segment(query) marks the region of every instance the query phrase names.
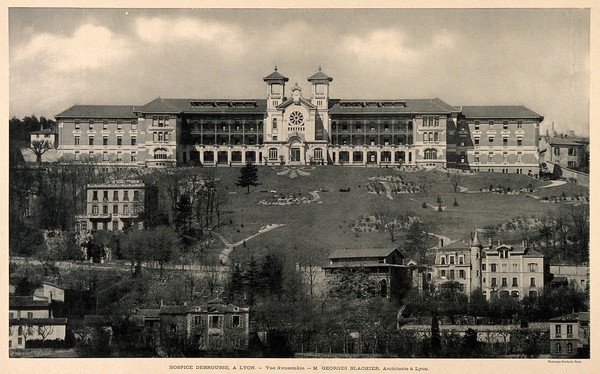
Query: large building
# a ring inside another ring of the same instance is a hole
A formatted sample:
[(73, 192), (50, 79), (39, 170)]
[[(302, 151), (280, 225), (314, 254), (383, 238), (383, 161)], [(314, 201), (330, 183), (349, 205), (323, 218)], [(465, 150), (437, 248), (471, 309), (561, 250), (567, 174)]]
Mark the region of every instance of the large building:
[(123, 180), (108, 183), (92, 184), (87, 185), (86, 194), (86, 213), (81, 215), (76, 216), (77, 225), (76, 230), (81, 233), (86, 233), (92, 230), (102, 230), (119, 231), (129, 227), (133, 227), (142, 228), (143, 223), (140, 220), (138, 216), (144, 209), (145, 189), (145, 185), (142, 181), (134, 180)]
[(247, 162), (272, 165), (287, 164), (379, 165), (442, 166), (497, 172), (537, 173), (539, 161), (537, 149), (540, 123), (543, 117), (522, 106), (480, 106), (454, 107), (437, 98), (388, 100), (356, 99), (330, 99), (330, 89), (333, 79), (320, 70), (308, 78), (308, 94), (296, 83), (287, 95), (287, 78), (276, 69), (262, 80), (266, 83), (266, 97), (262, 99), (156, 99), (144, 105), (76, 105), (55, 116), (58, 123), (59, 139), (59, 154), (68, 160), (83, 161), (91, 159), (100, 162), (153, 167), (191, 163), (207, 165), (241, 165)]
[(521, 299), (527, 296), (536, 297), (544, 287), (544, 258), (542, 254), (525, 245), (519, 246), (513, 246), (499, 243), (494, 246), (491, 242), (485, 247), (480, 241), (476, 232), (470, 243), (459, 241), (440, 248), (436, 252), (435, 263), (433, 267), (432, 282), (438, 287), (450, 282), (457, 282), (459, 290), (469, 294), (479, 287), (487, 299), (498, 297), (511, 297)]

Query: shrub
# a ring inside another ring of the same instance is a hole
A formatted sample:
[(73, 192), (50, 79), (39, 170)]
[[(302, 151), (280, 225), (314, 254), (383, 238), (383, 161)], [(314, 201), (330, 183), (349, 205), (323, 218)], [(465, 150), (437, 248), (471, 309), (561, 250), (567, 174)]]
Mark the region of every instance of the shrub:
[(422, 202), (422, 208), (426, 209), (427, 208), (427, 204), (424, 202)]

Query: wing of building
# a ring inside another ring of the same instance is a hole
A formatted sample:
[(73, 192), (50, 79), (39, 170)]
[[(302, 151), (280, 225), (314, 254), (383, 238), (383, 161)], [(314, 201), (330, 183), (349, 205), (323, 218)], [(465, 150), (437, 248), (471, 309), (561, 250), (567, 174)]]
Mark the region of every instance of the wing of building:
[(335, 165), (393, 165), (453, 167), (496, 172), (538, 173), (538, 153), (539, 125), (543, 117), (522, 106), (476, 106), (454, 107), (437, 98), (421, 99), (351, 99), (331, 99), (329, 93), (333, 79), (320, 70), (308, 78), (309, 88), (305, 96), (297, 83), (291, 88), (290, 97), (286, 92), (288, 79), (276, 70), (262, 79), (266, 85), (266, 99), (172, 99), (158, 98), (144, 105), (76, 105), (55, 116), (59, 131), (59, 153), (66, 159), (78, 161), (93, 160), (100, 162), (153, 167), (163, 167), (171, 164), (240, 165), (250, 162), (267, 165), (294, 164)]

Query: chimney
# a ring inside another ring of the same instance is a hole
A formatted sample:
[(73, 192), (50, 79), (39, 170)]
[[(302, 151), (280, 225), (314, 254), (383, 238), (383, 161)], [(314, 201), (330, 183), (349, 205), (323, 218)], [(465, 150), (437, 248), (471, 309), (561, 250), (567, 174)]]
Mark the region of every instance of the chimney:
[(574, 134), (574, 130), (569, 130), (569, 137), (574, 137), (575, 135)]

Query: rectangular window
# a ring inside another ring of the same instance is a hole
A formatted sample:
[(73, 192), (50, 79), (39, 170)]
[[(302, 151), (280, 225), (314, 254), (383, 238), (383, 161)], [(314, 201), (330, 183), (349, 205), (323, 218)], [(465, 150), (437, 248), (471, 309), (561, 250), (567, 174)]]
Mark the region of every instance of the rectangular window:
[(528, 266), (529, 272), (536, 272), (537, 270), (537, 264), (535, 263), (529, 263)]
[(103, 205), (103, 214), (108, 214), (109, 209), (108, 205)]
[(129, 213), (129, 209), (128, 205), (124, 205), (123, 208), (123, 213), (124, 215), (128, 215)]
[(98, 191), (93, 191), (93, 196), (92, 200), (95, 201), (99, 200), (98, 199)]
[(561, 337), (561, 327), (563, 326), (559, 325), (555, 325), (555, 336), (557, 337)]
[(272, 121), (272, 128), (273, 130), (277, 130), (277, 118), (273, 118)]
[(475, 138), (474, 139), (474, 145), (479, 146), (480, 144), (480, 139), (481, 138), (477, 137)]
[(106, 146), (108, 145), (108, 137), (103, 137), (103, 145)]
[(122, 161), (122, 152), (120, 151), (118, 151), (116, 157), (116, 161)]
[(506, 147), (508, 146), (508, 138), (503, 138), (503, 146)]
[(103, 191), (103, 201), (108, 201), (108, 197), (109, 195), (108, 191)]
[(459, 264), (464, 264), (464, 256), (459, 256), (458, 261)]
[(114, 190), (116, 191), (113, 191), (113, 201), (117, 201), (119, 200), (118, 195), (118, 191)]
[(117, 145), (120, 146), (122, 145), (122, 137), (117, 137)]
[(78, 161), (80, 160), (80, 153), (79, 151), (75, 151), (75, 160)]
[(136, 130), (137, 128), (137, 124), (135, 120), (132, 120), (131, 123), (131, 130)]
[(560, 148), (554, 148), (554, 155), (555, 155), (559, 156), (560, 154)]
[(492, 279), (491, 277), (491, 287), (495, 287), (497, 285), (496, 280), (497, 279), (493, 277)]
[(134, 192), (133, 199), (135, 201), (139, 201), (139, 191), (135, 190)]
[(108, 161), (109, 157), (108, 154), (109, 153), (105, 151), (104, 153), (103, 151), (103, 161)]
[(573, 335), (573, 325), (568, 325), (566, 326), (567, 328), (567, 335), (568, 337), (572, 337)]
[(108, 123), (107, 121), (103, 121), (103, 131), (108, 131)]
[(75, 121), (75, 130), (80, 130), (80, 125), (79, 121)]
[(131, 155), (131, 160), (132, 162), (136, 162), (137, 160), (137, 156), (136, 152), (132, 152)]
[(221, 328), (222, 326), (222, 316), (210, 316), (210, 327), (213, 328)]
[(517, 279), (518, 278), (514, 277), (512, 279), (512, 286), (514, 287), (518, 287)]
[(449, 273), (449, 279), (454, 279), (455, 277), (455, 270), (450, 270)]
[(501, 280), (501, 284), (503, 287), (507, 287), (507, 278), (504, 278), (504, 276)]
[(94, 137), (89, 137), (89, 145), (92, 146), (94, 145)]
[(197, 326), (202, 324), (202, 316), (194, 316), (194, 325), (196, 325)]
[(488, 137), (488, 140), (489, 144), (493, 144), (494, 140), (494, 137)]
[(441, 277), (445, 277), (446, 275), (446, 270), (440, 270), (440, 275)]
[(486, 265), (484, 262), (482, 265), (482, 271), (486, 271)]
[(118, 214), (118, 206), (116, 203), (114, 206), (113, 204), (113, 209), (112, 214)]
[(503, 156), (502, 154), (503, 160), (501, 160), (505, 163), (509, 162), (508, 161), (508, 154), (507, 152), (503, 152)]
[(131, 145), (134, 146), (136, 145), (136, 137), (131, 137)]
[(491, 268), (491, 272), (496, 272), (497, 270), (497, 264), (490, 264)]
[(474, 129), (476, 130), (480, 130), (480, 123), (479, 121), (475, 121), (474, 125)]
[(97, 215), (99, 213), (99, 209), (98, 206), (94, 205), (92, 208), (92, 213), (93, 215)]
[(568, 149), (568, 155), (571, 156), (576, 156), (577, 154), (577, 149), (572, 147)]
[(129, 191), (124, 191), (123, 201), (124, 199), (124, 201), (128, 201), (129, 199)]
[(459, 278), (464, 279), (465, 277), (465, 271), (463, 270), (459, 270)]
[(239, 315), (235, 315), (233, 316), (232, 317), (232, 327), (235, 328), (241, 327), (241, 319)]
[(438, 132), (434, 132), (433, 135), (434, 133), (434, 141), (437, 142), (439, 138), (438, 137)]
[(454, 264), (455, 260), (454, 262), (455, 259), (453, 255), (449, 256), (449, 264)]
[(519, 147), (523, 145), (523, 140), (522, 138), (518, 138), (517, 141), (517, 146), (519, 146)]
[(488, 161), (489, 163), (493, 163), (494, 159), (494, 153), (490, 152), (488, 155)]
[(78, 136), (77, 135), (74, 139), (74, 145), (78, 146), (79, 144), (80, 146), (80, 137)]
[(530, 279), (530, 287), (536, 287), (536, 285), (535, 278), (533, 277), (531, 278)]
[(508, 130), (508, 121), (503, 121), (503, 130)]
[(116, 220), (112, 222), (112, 231), (118, 231), (118, 220), (117, 222)]
[(479, 163), (480, 161), (479, 153), (476, 152), (474, 155), (474, 161), (475, 163)]
[(95, 122), (91, 121), (89, 123), (89, 131), (94, 131), (94, 123)]

